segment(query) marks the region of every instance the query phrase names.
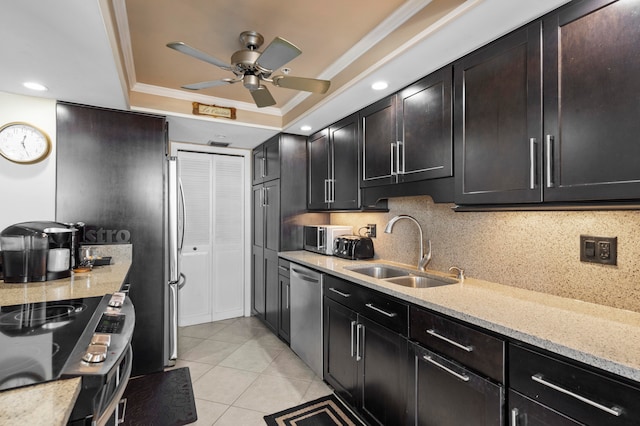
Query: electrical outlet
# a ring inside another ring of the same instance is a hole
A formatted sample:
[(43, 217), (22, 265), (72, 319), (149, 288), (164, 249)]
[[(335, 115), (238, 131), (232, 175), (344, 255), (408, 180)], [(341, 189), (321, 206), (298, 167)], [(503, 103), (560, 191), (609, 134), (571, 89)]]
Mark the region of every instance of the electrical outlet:
[(368, 231), (367, 232), (369, 237), (374, 238), (376, 237), (376, 231), (377, 225), (375, 224), (367, 224)]
[(617, 265), (617, 237), (600, 237), (581, 235), (580, 238), (580, 260), (584, 262), (598, 263), (601, 264)]

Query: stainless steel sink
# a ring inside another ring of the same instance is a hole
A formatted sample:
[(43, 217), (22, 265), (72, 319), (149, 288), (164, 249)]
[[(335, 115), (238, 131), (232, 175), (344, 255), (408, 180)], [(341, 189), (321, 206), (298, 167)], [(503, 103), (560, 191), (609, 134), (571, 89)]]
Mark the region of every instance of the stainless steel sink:
[(404, 276), (408, 275), (411, 272), (401, 269), (384, 265), (368, 265), (368, 266), (349, 268), (348, 269), (354, 272), (366, 275), (374, 278), (381, 279)]
[(458, 282), (457, 280), (453, 279), (449, 279), (445, 277), (436, 277), (411, 275), (409, 276), (401, 276), (387, 279), (386, 281), (392, 283), (408, 287), (419, 288), (428, 288), (441, 286), (450, 284), (454, 284)]
[(384, 280), (390, 283), (407, 287), (420, 288), (429, 288), (458, 283), (459, 281), (453, 278), (434, 276), (429, 275), (413, 270), (378, 264), (379, 265), (371, 265), (346, 268), (351, 271), (365, 275), (374, 278)]

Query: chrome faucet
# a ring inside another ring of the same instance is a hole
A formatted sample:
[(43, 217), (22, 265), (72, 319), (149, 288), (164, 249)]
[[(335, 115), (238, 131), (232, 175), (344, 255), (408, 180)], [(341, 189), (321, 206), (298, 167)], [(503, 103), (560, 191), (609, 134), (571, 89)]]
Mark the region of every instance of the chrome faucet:
[(427, 241), (428, 245), (428, 252), (424, 254), (423, 233), (422, 228), (418, 221), (411, 216), (407, 215), (397, 215), (390, 220), (386, 225), (384, 231), (386, 233), (391, 233), (394, 225), (396, 222), (402, 219), (408, 219), (415, 223), (419, 229), (420, 247), (420, 251), (418, 265), (418, 270), (425, 272), (427, 266), (431, 259), (431, 241), (429, 240)]

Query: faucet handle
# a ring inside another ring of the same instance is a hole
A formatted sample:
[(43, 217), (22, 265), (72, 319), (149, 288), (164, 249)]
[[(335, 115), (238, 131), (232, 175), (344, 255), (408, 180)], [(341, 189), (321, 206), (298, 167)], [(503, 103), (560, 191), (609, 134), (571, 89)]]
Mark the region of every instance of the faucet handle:
[(464, 270), (458, 267), (454, 266), (453, 266), (449, 268), (449, 272), (452, 272), (454, 269), (456, 272), (456, 278), (462, 282), (462, 280), (463, 282), (465, 277), (464, 272)]

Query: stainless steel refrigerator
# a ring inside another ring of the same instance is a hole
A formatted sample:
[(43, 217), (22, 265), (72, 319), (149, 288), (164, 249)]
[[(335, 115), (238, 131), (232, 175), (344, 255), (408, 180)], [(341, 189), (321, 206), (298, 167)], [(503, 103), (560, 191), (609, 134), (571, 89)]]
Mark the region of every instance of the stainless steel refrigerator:
[(63, 222), (85, 222), (88, 229), (94, 227), (97, 243), (115, 244), (130, 242), (133, 246), (132, 265), (126, 281), (130, 284), (129, 294), (136, 308), (136, 325), (132, 341), (134, 364), (132, 374), (136, 375), (159, 371), (171, 363), (177, 352), (177, 290), (180, 274), (177, 254), (178, 229), (168, 225), (177, 223), (178, 187), (175, 176), (170, 176), (171, 167), (167, 157), (168, 147), (166, 119), (161, 116), (59, 102), (57, 106), (57, 147), (56, 220)]

